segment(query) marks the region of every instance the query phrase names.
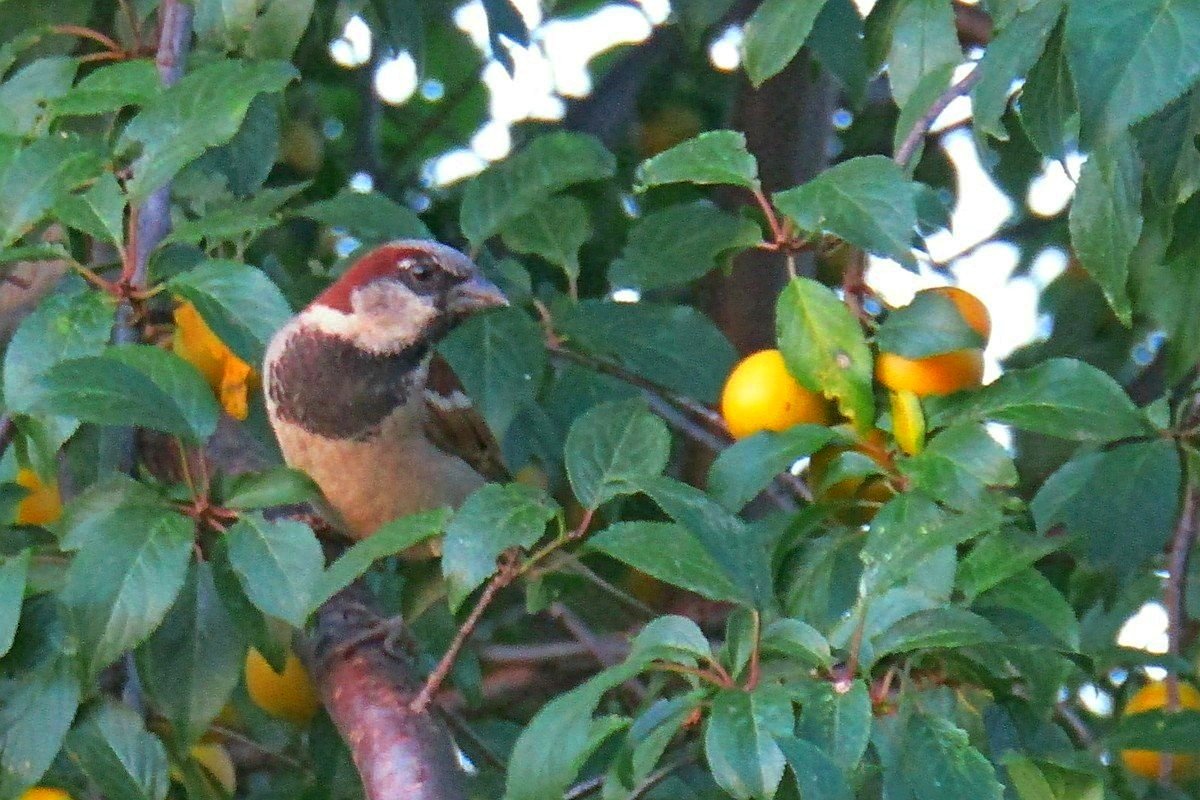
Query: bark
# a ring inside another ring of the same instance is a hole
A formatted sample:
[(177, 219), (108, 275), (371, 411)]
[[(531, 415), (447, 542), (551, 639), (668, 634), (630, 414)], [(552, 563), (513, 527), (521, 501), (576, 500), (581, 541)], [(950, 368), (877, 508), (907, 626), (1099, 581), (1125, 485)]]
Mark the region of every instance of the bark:
[[(830, 82), (816, 67), (804, 50), (787, 68), (756, 90), (745, 82), (735, 105), (730, 126), (745, 133), (750, 152), (758, 158), (760, 179), (767, 195), (809, 180), (826, 167), (836, 97)], [(709, 313), (742, 355), (775, 345), (774, 304), (787, 279), (786, 264), (781, 254), (751, 250), (737, 257), (730, 275), (714, 274), (704, 283)], [(746, 205), (747, 197), (731, 192), (722, 195), (723, 204), (732, 207)], [(797, 266), (802, 274), (813, 273), (812, 256), (803, 254)]]
[(315, 630), (300, 649), (321, 693), (323, 703), (350, 749), (368, 800), (466, 800), (465, 776), (458, 762), (455, 745), (444, 725), (429, 711), (418, 713), (409, 709), (420, 685), (404, 655), (389, 646), (385, 636), (376, 634), (384, 621), (372, 608), (370, 594), (357, 584), (336, 595), (317, 612)]

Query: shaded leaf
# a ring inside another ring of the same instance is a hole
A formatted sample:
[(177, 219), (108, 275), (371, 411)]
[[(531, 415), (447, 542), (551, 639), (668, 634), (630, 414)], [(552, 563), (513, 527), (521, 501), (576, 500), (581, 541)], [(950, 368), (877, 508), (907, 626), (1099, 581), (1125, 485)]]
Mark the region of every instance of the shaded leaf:
[(643, 162), (637, 169), (635, 190), (640, 191), (666, 184), (684, 182), (704, 185), (713, 184), (726, 184), (752, 188), (758, 184), (756, 159), (748, 151), (744, 134), (736, 131), (719, 130), (705, 132)]
[(595, 408), (578, 418), (569, 431), (566, 442), (566, 469), (575, 495), (585, 508), (594, 509), (613, 497), (642, 490), (648, 480), (662, 472), (669, 456), (670, 435), (664, 423), (647, 410), (643, 400), (609, 402)]
[(547, 522), (556, 515), (556, 504), (541, 490), (525, 484), (487, 484), (471, 494), (456, 512), (447, 527), (443, 547), (442, 571), (448, 586), (448, 599), (452, 611), (457, 611), (463, 602), (496, 571), (497, 559), (507, 550), (514, 547), (528, 549), (545, 534)]
[(777, 308), (777, 337), (789, 372), (810, 391), (820, 392), (837, 401), (840, 410), (863, 432), (874, 422), (874, 399), (872, 387), (873, 359), (858, 321), (831, 290), (814, 280), (806, 278), (794, 278), (779, 296)]
[(320, 545), (309, 526), (294, 520), (268, 521), (259, 514), (244, 515), (223, 537), (227, 544), (229, 561), (247, 597), (264, 613), (283, 620), (296, 627), (302, 627), (312, 608), (318, 581), (323, 573), (324, 557)]
[(588, 538), (588, 547), (601, 552), (663, 582), (676, 586), (712, 600), (745, 603), (748, 599), (743, 591), (737, 588), (691, 532), (675, 523), (631, 521), (617, 523)]
[(762, 241), (762, 231), (754, 221), (728, 214), (705, 202), (696, 202), (683, 205), (668, 206), (636, 220), (620, 257), (609, 268), (609, 281), (613, 286), (651, 289), (688, 282), (702, 276), (715, 268), (723, 255), (751, 248)]

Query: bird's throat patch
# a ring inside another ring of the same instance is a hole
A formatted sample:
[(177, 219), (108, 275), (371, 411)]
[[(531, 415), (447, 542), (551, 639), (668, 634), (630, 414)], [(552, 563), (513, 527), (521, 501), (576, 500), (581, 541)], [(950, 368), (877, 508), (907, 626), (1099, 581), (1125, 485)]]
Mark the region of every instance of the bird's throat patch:
[(380, 424), (416, 392), (417, 368), (430, 349), (427, 342), (418, 342), (396, 353), (388, 354), (373, 353), (356, 346), (345, 338), (310, 328), (298, 327), (269, 366), (267, 389), (277, 417), (322, 437), (364, 440), (379, 430)]

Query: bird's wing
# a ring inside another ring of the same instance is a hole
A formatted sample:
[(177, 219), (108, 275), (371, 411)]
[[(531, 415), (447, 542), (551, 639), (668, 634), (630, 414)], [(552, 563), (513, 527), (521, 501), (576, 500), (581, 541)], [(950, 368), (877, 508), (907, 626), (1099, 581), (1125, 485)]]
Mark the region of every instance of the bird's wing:
[(427, 409), (426, 434), (437, 447), (460, 458), (489, 481), (506, 481), (512, 478), (504, 464), (500, 447), (480, 413), (476, 410), (447, 364), (439, 357), (435, 357), (430, 367), (430, 373), (425, 396)]

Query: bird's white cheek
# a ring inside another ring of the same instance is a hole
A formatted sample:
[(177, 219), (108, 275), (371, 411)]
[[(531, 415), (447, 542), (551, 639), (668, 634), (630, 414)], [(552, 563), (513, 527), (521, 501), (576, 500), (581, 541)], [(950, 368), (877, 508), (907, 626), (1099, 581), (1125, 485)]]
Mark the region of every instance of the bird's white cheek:
[(369, 352), (380, 353), (398, 352), (419, 339), (439, 314), (430, 302), (415, 295), (403, 287), (389, 282), (381, 286), (367, 286), (356, 291), (352, 297), (353, 314), (318, 305), (311, 306), (303, 312), (304, 321), (327, 333), (343, 337)]

